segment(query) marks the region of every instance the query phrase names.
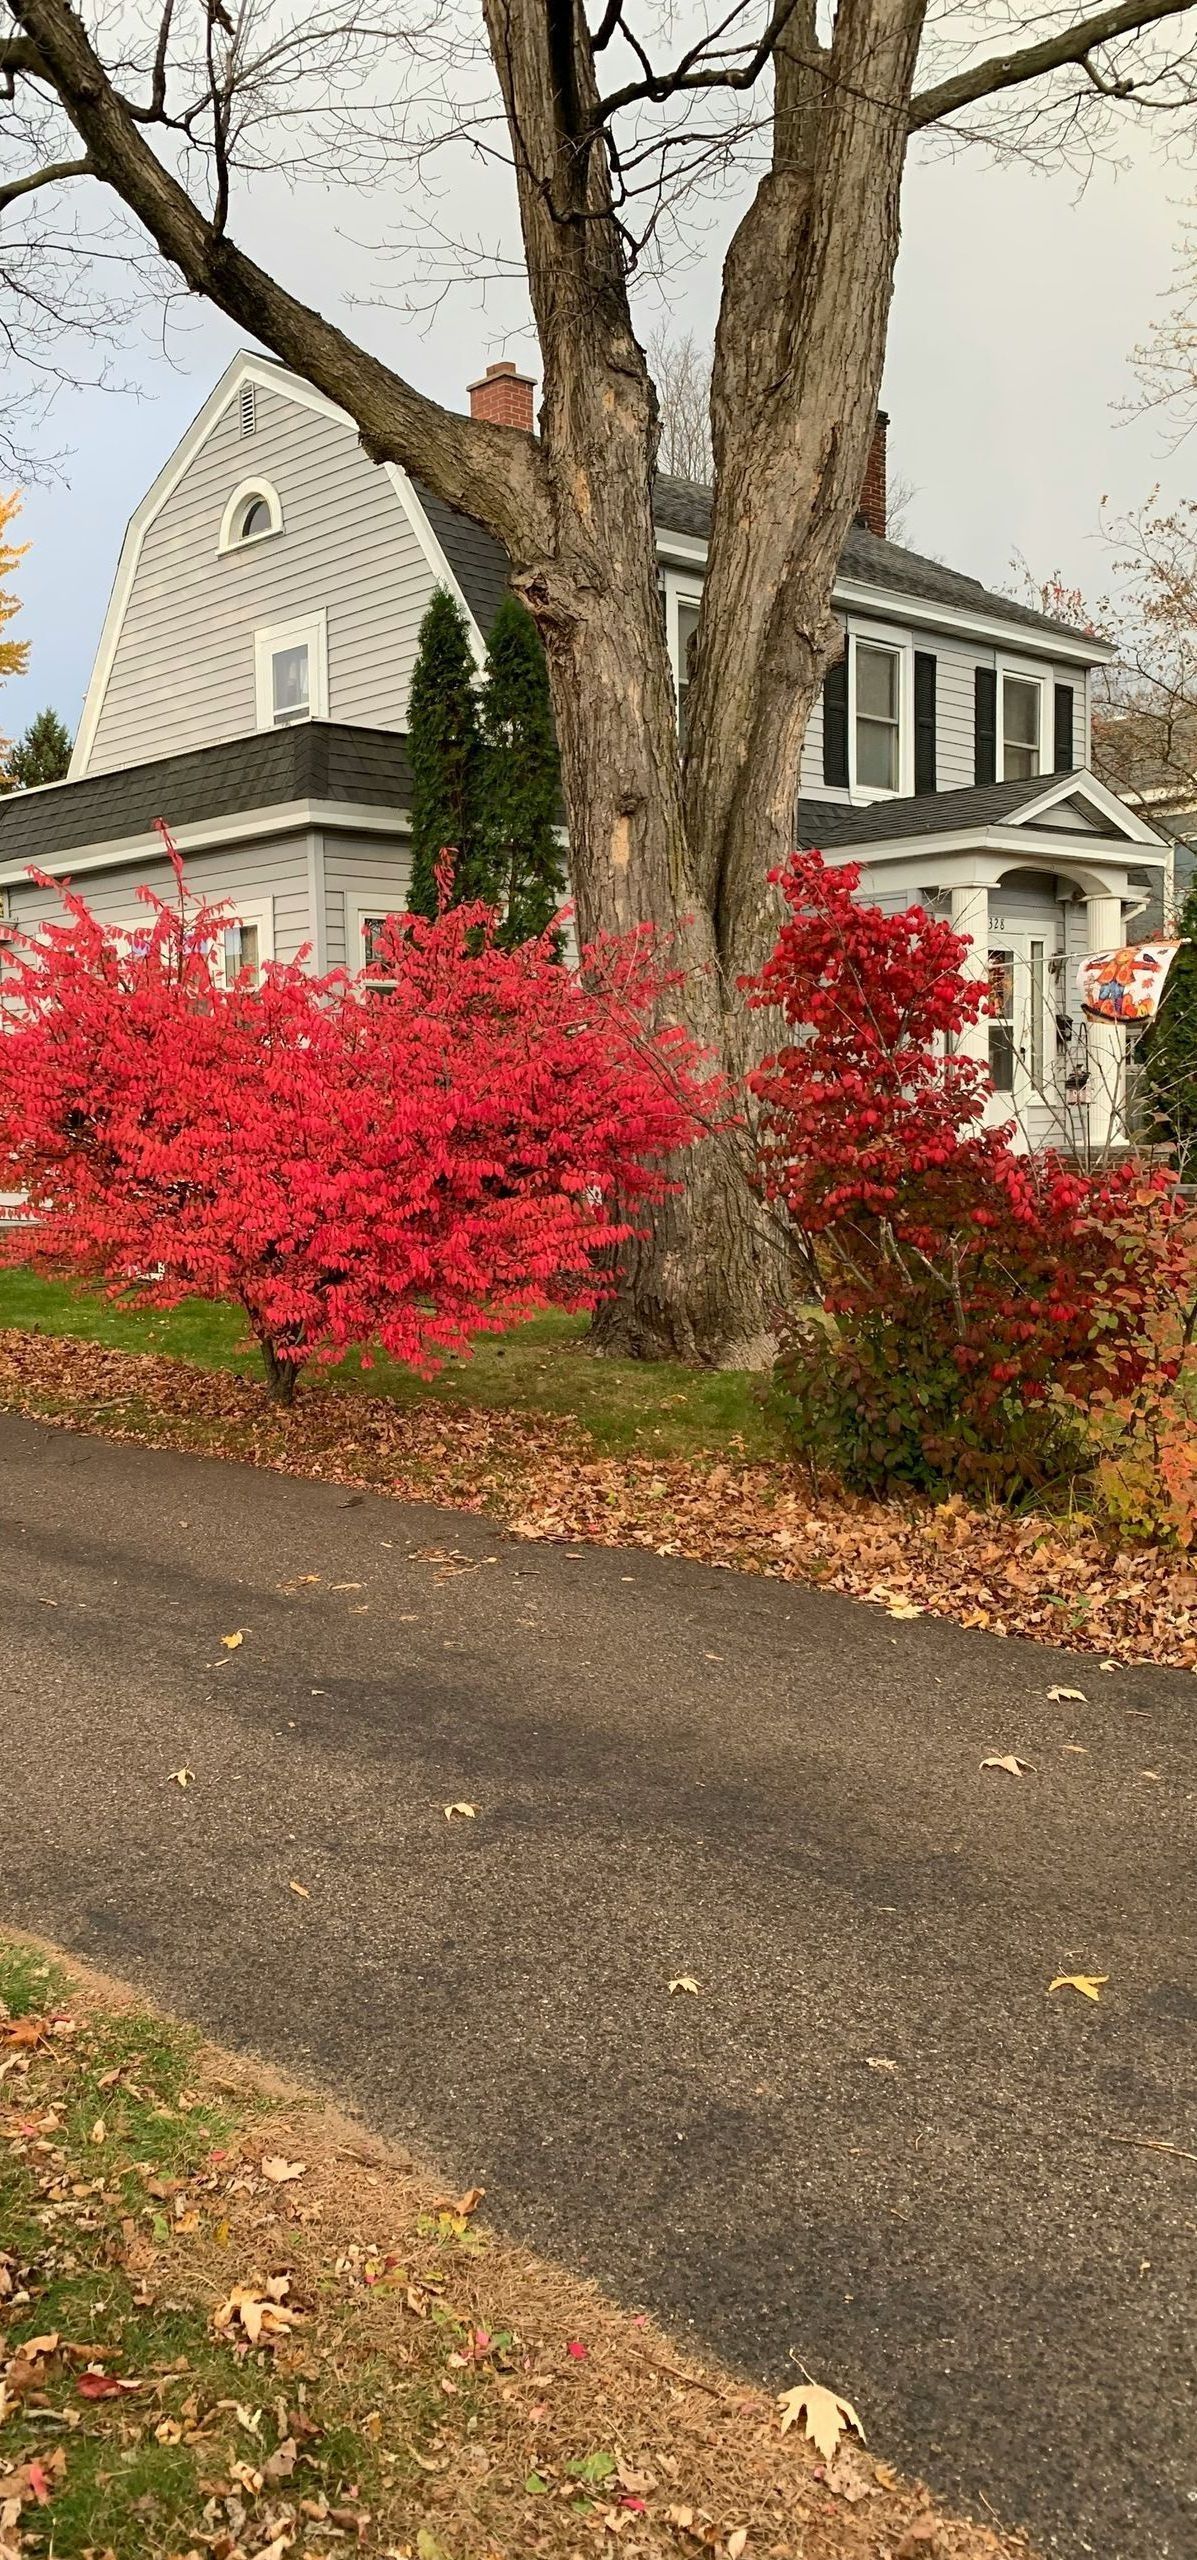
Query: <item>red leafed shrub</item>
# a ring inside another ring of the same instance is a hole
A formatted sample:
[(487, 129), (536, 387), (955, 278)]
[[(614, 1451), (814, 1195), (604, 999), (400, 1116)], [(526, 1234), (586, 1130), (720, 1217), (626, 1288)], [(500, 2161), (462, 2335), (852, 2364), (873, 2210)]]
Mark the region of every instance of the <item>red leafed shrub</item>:
[(493, 939), (494, 918), (480, 906), (390, 921), (372, 965), (386, 992), (336, 973), (318, 980), (294, 963), (224, 985), (221, 911), (188, 897), (177, 865), (177, 901), (148, 897), (145, 930), (132, 937), (97, 923), (80, 896), (63, 892), (64, 917), (28, 939), (9, 931), (0, 1040), (0, 1187), (24, 1194), (33, 1222), (3, 1237), (6, 1258), (100, 1278), (144, 1304), (171, 1305), (188, 1294), (239, 1301), (262, 1349), (272, 1390), (289, 1399), (298, 1366), (374, 1340), (399, 1359), (422, 1366), (547, 1304), (585, 1309), (602, 1294), (611, 1249), (628, 1231), (629, 1204), (649, 1203), (666, 1188), (665, 1158), (696, 1138), (716, 1091), (688, 1037), (656, 1022), (665, 978), (644, 935), (596, 945), (577, 973), (558, 964), (554, 932), (507, 952)]
[(748, 990), (753, 1005), (779, 1008), (793, 1037), (751, 1080), (761, 1108), (761, 1161), (766, 1194), (784, 1207), (830, 1327), (804, 1326), (784, 1366), (795, 1421), (810, 1442), (830, 1442), (848, 1480), (866, 1489), (961, 1482), (1014, 1494), (1079, 1462), (1078, 1409), (1173, 1381), (1181, 1358), (1184, 1294), (1193, 1287), (1192, 1229), (1170, 1175), (1132, 1162), (1090, 1176), (1056, 1155), (1015, 1152), (1011, 1129), (981, 1126), (989, 1077), (949, 1044), (985, 1010), (985, 988), (962, 973), (968, 943), (919, 907), (891, 916), (856, 899), (860, 868), (807, 853), (777, 875), (790, 911), (772, 958)]

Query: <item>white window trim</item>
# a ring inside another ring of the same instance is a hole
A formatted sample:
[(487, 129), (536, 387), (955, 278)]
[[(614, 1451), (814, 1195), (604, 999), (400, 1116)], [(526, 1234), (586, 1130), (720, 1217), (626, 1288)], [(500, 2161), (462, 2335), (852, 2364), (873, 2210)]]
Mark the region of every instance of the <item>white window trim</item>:
[(254, 632), (256, 719), (258, 730), (274, 730), (273, 657), (277, 652), (306, 644), (309, 652), (309, 719), (328, 719), (328, 689), (327, 611), (323, 608), (316, 613), (286, 623), (260, 628)]
[(689, 579), (680, 579), (667, 575), (664, 582), (666, 635), (668, 652), (673, 673), (675, 696), (680, 702), (681, 679), (680, 608), (700, 609), (702, 601), (702, 584)]
[[(848, 714), (849, 796), (852, 804), (864, 806), (914, 796), (913, 679), (914, 639), (889, 625), (867, 623), (853, 618), (847, 626), (848, 652)], [(860, 782), (857, 773), (857, 712), (856, 689), (857, 649), (860, 644), (884, 648), (899, 660), (898, 709), (898, 749), (899, 779), (896, 791)]]
[(213, 897), (212, 903), (225, 910), (219, 929), (221, 933), (231, 925), (257, 929), (259, 967), (263, 969), (276, 958), (274, 935), (274, 901), (273, 896), (240, 898), (235, 895)]
[(1046, 782), (1054, 778), (1052, 768), (1054, 760), (1047, 732), (1047, 689), (1049, 680), (1042, 668), (1032, 663), (999, 656), (997, 661), (996, 750), (996, 780), (1005, 781), (1005, 713), (1004, 702), (1005, 684), (1008, 677), (1036, 685), (1039, 698), (1038, 747), (1039, 767), (1037, 779)]
[[(217, 554), (238, 553), (250, 550), (282, 533), (285, 529), (281, 500), (274, 486), (258, 474), (243, 481), (230, 496), (222, 517)], [(263, 501), (269, 509), (271, 521), (266, 530), (246, 537), (239, 537), (236, 532), (237, 523), (248, 504), (255, 499)]]
[[(371, 894), (351, 888), (345, 894), (345, 967), (350, 976), (358, 977), (365, 968), (364, 922), (367, 918), (399, 914), (406, 908), (384, 892)], [(370, 983), (389, 984), (384, 979)]]

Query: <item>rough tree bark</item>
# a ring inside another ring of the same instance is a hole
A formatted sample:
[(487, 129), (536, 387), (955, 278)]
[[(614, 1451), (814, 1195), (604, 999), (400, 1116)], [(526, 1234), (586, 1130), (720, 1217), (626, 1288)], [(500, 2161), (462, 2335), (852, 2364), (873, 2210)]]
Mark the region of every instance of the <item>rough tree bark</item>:
[[(776, 0), (766, 39), (774, 70), (773, 158), (728, 256), (711, 391), (716, 493), (684, 762), (659, 597), (651, 499), (657, 440), (656, 400), (630, 312), (606, 124), (582, 0), (482, 0), (507, 115), (544, 380), (539, 440), (451, 414), (430, 401), (286, 291), (227, 237), (223, 170), (215, 216), (203, 213), (159, 159), (65, 0), (8, 0), (22, 37), (0, 51), (0, 67), (51, 83), (85, 147), (87, 167), (120, 194), (184, 278), (352, 414), (369, 455), (402, 463), (497, 535), (545, 640), (562, 758), (574, 890), (582, 934), (649, 922), (676, 942), (688, 1024), (739, 1078), (761, 1030), (737, 997), (737, 980), (766, 956), (776, 921), (766, 874), (788, 849), (802, 737), (835, 633), (829, 604), (836, 564), (859, 497), (878, 396), (898, 239), (902, 167), (910, 131), (1017, 81), (1087, 57), (1107, 37), (1178, 11), (1184, 0), (1131, 0), (911, 97), (926, 0), (838, 0), (830, 48), (819, 46), (813, 0)], [(600, 1328), (607, 1343), (633, 1353), (726, 1363), (761, 1358), (774, 1329), (785, 1282), (776, 1244), (753, 1194), (744, 1137), (716, 1139), (679, 1170), (680, 1189), (627, 1257), (624, 1289)]]

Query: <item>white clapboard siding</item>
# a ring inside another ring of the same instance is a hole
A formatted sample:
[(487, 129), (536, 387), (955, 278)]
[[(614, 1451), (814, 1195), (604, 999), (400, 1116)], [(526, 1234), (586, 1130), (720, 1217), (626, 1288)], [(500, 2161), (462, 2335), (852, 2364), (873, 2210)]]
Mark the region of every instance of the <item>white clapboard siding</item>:
[[(271, 900), (275, 959), (292, 960), (312, 935), (309, 901), (307, 837), (273, 839), (259, 847), (236, 846), (208, 854), (192, 853), (186, 861), (186, 878), (190, 890), (215, 902), (243, 900), (256, 907), (264, 900)], [(103, 923), (129, 924), (146, 911), (137, 897), (138, 888), (146, 885), (165, 898), (173, 893), (172, 873), (165, 857), (146, 856), (143, 860), (81, 877), (77, 885), (94, 915)], [(12, 921), (28, 930), (62, 915), (61, 903), (54, 889), (19, 882), (8, 891)]]
[[(146, 533), (104, 698), (88, 770), (103, 771), (244, 735), (256, 726), (254, 630), (327, 611), (329, 716), (335, 722), (402, 730), (419, 623), (436, 581), (392, 483), (362, 452), (353, 427), (258, 386), (254, 435), (240, 436), (235, 402), (223, 415)], [(222, 554), (218, 550), (222, 517), (233, 490), (260, 474), (278, 494), (283, 512), (282, 533)]]

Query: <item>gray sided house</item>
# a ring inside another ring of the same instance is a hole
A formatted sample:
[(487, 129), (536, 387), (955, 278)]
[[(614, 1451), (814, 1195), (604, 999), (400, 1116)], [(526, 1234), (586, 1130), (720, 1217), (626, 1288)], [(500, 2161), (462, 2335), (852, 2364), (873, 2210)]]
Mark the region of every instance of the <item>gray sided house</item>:
[[(235, 359), (135, 513), (125, 538), (67, 781), (0, 801), (0, 892), (14, 921), (40, 921), (55, 900), (27, 878), (30, 865), (77, 882), (102, 918), (135, 923), (139, 885), (169, 885), (156, 818), (169, 822), (195, 888), (231, 904), (228, 968), (309, 952), (314, 968), (367, 961), (374, 921), (405, 904), (409, 871), (407, 703), (421, 615), (438, 584), (463, 606), (478, 664), (506, 579), (506, 558), (489, 536), (393, 466), (369, 463), (350, 419), (299, 378), (258, 355)], [(1121, 1033), (1081, 1029), (1073, 986), (1077, 957), (1120, 942), (1160, 911), (1169, 883), (1170, 843), (1088, 771), (1091, 674), (1111, 650), (885, 538), (884, 420), (834, 591), (847, 649), (828, 677), (805, 742), (795, 839), (862, 865), (862, 892), (890, 907), (921, 901), (968, 933), (993, 1011), (968, 1039), (994, 1076), (993, 1115), (1016, 1113), (1029, 1144), (1065, 1133), (1103, 1139), (1120, 1109)], [(706, 555), (709, 493), (663, 478), (654, 497), (662, 597), (683, 725)], [(521, 432), (533, 429), (532, 383), (503, 364), (470, 389), (473, 411)]]

